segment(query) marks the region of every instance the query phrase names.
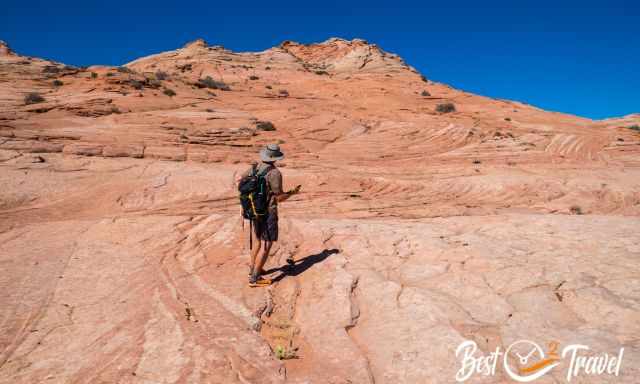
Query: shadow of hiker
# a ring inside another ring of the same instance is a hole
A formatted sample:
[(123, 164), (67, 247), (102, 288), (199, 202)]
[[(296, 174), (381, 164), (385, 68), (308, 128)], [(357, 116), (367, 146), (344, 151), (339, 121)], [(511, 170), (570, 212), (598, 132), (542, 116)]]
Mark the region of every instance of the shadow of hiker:
[(338, 249), (326, 249), (319, 253), (307, 256), (297, 261), (293, 264), (285, 265), (281, 267), (272, 269), (265, 271), (265, 275), (274, 272), (279, 271), (282, 272), (272, 279), (272, 283), (278, 282), (288, 276), (297, 276), (307, 270), (315, 264), (323, 261), (330, 256), (340, 252)]

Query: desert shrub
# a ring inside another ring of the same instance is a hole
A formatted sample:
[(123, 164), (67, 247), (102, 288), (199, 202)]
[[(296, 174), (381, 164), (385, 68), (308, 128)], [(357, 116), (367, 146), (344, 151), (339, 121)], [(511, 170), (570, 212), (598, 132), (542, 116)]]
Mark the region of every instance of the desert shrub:
[(176, 95), (176, 92), (171, 89), (167, 88), (165, 88), (163, 92), (166, 95), (172, 97)]
[(98, 77), (98, 74), (95, 72), (91, 72), (91, 78), (92, 78), (94, 79)]
[(266, 85), (265, 88), (268, 89), (272, 89), (272, 86), (270, 85)]
[(28, 94), (24, 97), (24, 102), (26, 105), (38, 103), (43, 102), (45, 101), (44, 97), (43, 97), (38, 93), (33, 92)]
[(266, 66), (265, 69), (266, 70), (271, 70), (271, 67), (270, 66)]
[(259, 77), (254, 75), (252, 75), (248, 78), (251, 80), (259, 80)]
[(176, 68), (180, 70), (182, 72), (191, 71), (192, 69), (192, 65), (190, 62), (189, 64), (185, 64), (176, 66)]
[(431, 95), (427, 90), (423, 90), (421, 93), (421, 96), (426, 97), (431, 96)]
[(507, 117), (505, 118), (504, 119), (504, 120), (510, 122), (511, 120), (511, 118)]
[(630, 129), (635, 131), (640, 132), (640, 125), (636, 124), (634, 125), (632, 125), (628, 127)]
[(169, 77), (167, 73), (163, 71), (157, 71), (155, 74), (155, 78), (158, 80), (165, 80)]
[(132, 70), (126, 67), (118, 67), (117, 70), (118, 72), (123, 73), (132, 74), (133, 72)]
[(277, 345), (274, 349), (274, 353), (276, 358), (280, 360), (296, 359), (298, 358), (297, 353), (298, 348), (287, 348), (283, 346), (279, 345)]
[(111, 72), (107, 72), (105, 76), (107, 77), (111, 77), (115, 75), (115, 74)]
[(571, 214), (578, 215), (582, 215), (583, 213), (583, 212), (580, 206), (574, 205), (575, 206), (571, 206), (570, 209), (569, 208)]
[(159, 88), (162, 84), (160, 80), (154, 79), (146, 79), (146, 84), (150, 87), (155, 89)]
[(229, 91), (230, 87), (225, 83), (221, 81), (218, 81), (213, 79), (209, 76), (207, 76), (207, 77), (199, 79), (197, 83), (195, 85), (200, 88), (205, 88), (221, 90), (225, 91)]
[(267, 121), (257, 121), (256, 124), (256, 129), (264, 131), (275, 131), (276, 129), (272, 122)]
[(289, 97), (289, 92), (285, 89), (281, 89), (282, 90), (279, 90), (278, 94), (280, 95), (278, 96), (285, 97)]
[(329, 75), (329, 73), (327, 71), (323, 70), (316, 70), (314, 73), (317, 75)]
[(430, 82), (429, 81), (424, 75), (421, 75), (421, 80), (426, 83)]
[(446, 113), (455, 112), (456, 110), (455, 105), (452, 103), (445, 103), (441, 104), (438, 104), (436, 107), (436, 111), (442, 113)]
[(52, 84), (53, 86), (58, 87), (62, 86), (64, 83), (61, 81), (57, 79), (52, 82)]
[(142, 90), (144, 87), (144, 82), (143, 82), (139, 80), (132, 79), (128, 81), (129, 85), (135, 89), (138, 90)]
[(59, 67), (50, 65), (48, 65), (44, 67), (42, 71), (44, 73), (58, 73), (62, 70)]

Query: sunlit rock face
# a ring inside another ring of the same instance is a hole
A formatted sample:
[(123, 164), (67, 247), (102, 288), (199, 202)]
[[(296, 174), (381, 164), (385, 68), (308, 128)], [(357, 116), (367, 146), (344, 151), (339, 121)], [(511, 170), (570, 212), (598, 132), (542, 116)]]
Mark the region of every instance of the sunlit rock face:
[[(541, 110), (522, 103), (476, 96), (427, 79), (398, 57), (364, 41), (333, 39), (312, 45), (287, 42), (261, 52), (237, 53), (199, 39), (179, 49), (141, 58), (121, 67), (93, 66), (85, 69), (16, 54), (0, 43), (0, 273), (0, 382), (371, 383), (453, 383), (462, 363), (454, 351), (464, 340), (472, 340), (486, 354), (520, 340), (588, 345), (594, 353), (615, 355), (624, 347), (620, 375), (583, 375), (573, 380), (586, 383), (635, 383), (640, 375), (640, 235), (640, 150), (639, 115), (599, 121)], [(280, 205), (280, 238), (266, 267), (275, 284), (268, 288), (247, 287), (249, 228), (241, 222), (234, 180), (255, 159), (261, 146), (277, 141), (287, 156), (281, 163), (286, 190), (302, 183), (302, 193)], [(500, 366), (492, 376), (474, 375), (467, 382), (499, 383), (511, 380)], [(540, 382), (564, 382), (568, 362), (548, 373)], [(283, 268), (290, 256), (297, 264)]]

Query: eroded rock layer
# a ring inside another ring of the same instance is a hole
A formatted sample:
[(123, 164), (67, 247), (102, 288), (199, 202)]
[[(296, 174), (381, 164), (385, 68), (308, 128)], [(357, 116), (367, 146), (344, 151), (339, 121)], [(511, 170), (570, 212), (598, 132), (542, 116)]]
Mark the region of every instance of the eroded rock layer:
[[(454, 351), (463, 340), (472, 339), (486, 353), (521, 339), (587, 344), (594, 351), (612, 354), (625, 347), (621, 376), (582, 376), (580, 382), (636, 383), (640, 365), (640, 148), (639, 115), (599, 121), (544, 111), (522, 103), (475, 96), (426, 79), (396, 56), (362, 40), (331, 39), (311, 46), (288, 42), (259, 53), (236, 53), (198, 40), (176, 50), (139, 59), (124, 66), (78, 68), (13, 53), (6, 44), (0, 43), (0, 287), (5, 294), (0, 300), (0, 382), (372, 383), (452, 383), (461, 364)], [(269, 288), (247, 288), (248, 228), (240, 219), (234, 181), (267, 142), (279, 142), (287, 155), (282, 165), (286, 189), (302, 183), (304, 192), (280, 206), (281, 237), (267, 266), (276, 283)], [(510, 380), (500, 368), (494, 376), (475, 375), (469, 382), (498, 383)], [(545, 376), (540, 382), (565, 382), (566, 365)], [(290, 256), (297, 264), (283, 268)]]

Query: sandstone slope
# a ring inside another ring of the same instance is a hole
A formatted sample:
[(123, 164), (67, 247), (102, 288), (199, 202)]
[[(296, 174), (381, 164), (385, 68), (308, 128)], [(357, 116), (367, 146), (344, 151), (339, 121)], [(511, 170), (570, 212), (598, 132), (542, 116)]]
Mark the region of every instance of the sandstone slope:
[[(639, 115), (599, 121), (544, 111), (523, 103), (476, 96), (427, 79), (400, 58), (362, 40), (331, 39), (311, 46), (288, 42), (262, 52), (238, 53), (197, 40), (177, 50), (141, 58), (119, 68), (103, 66), (80, 68), (17, 54), (0, 44), (0, 249), (2, 304), (0, 339), (0, 383), (67, 382), (381, 383), (452, 382), (460, 363), (453, 352), (462, 339), (474, 339), (485, 352), (521, 339), (587, 344), (596, 351), (613, 353), (626, 348), (621, 377), (582, 377), (583, 382), (635, 382), (640, 372), (640, 235), (640, 148)], [(268, 266), (277, 283), (267, 290), (246, 287), (248, 232), (239, 217), (234, 180), (266, 142), (279, 142), (288, 156), (282, 165), (287, 187), (303, 183), (303, 193), (281, 206), (281, 239)], [(564, 382), (565, 369), (555, 371), (540, 382)], [(506, 382), (502, 371), (494, 377), (475, 377), (471, 382)], [(278, 361), (273, 351), (282, 349), (298, 358)], [(293, 268), (281, 268), (290, 255), (298, 262)], [(442, 112), (439, 105), (453, 103), (456, 111)]]

